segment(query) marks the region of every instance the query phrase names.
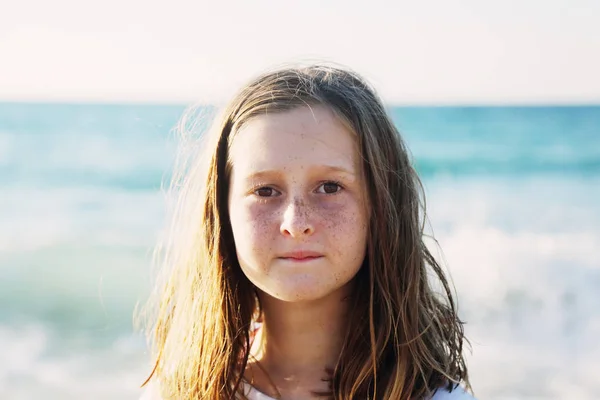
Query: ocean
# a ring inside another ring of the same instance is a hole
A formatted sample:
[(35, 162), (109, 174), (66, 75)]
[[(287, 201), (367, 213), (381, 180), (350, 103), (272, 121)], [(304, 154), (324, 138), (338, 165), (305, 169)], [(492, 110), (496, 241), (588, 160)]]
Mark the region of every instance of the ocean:
[[(390, 112), (409, 145), (425, 187), (430, 226), (442, 249), (430, 245), (449, 270), (458, 294), (459, 309), (472, 349), (467, 356), (473, 387), (478, 399), (600, 399), (600, 106), (528, 107), (390, 107)], [(174, 105), (56, 104), (0, 103), (0, 400), (30, 399), (136, 399), (150, 368), (144, 338), (133, 330), (132, 315), (136, 302), (145, 300), (151, 279), (149, 266), (152, 248), (165, 222), (165, 201), (160, 187), (167, 182), (177, 146), (172, 130), (186, 107)]]

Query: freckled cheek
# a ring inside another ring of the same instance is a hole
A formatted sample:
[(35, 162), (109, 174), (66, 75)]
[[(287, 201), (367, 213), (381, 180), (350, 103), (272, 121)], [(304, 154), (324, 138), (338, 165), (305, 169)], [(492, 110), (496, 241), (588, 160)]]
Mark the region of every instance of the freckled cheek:
[(267, 238), (272, 236), (278, 232), (277, 217), (277, 213), (269, 207), (265, 207), (262, 205), (251, 205), (243, 210), (245, 231), (248, 236), (254, 241)]
[(273, 213), (257, 205), (251, 204), (240, 206), (231, 213), (232, 224), (237, 252), (244, 267), (254, 270), (261, 270), (267, 267), (266, 263), (270, 257), (273, 251), (274, 236), (278, 230), (273, 227)]
[(335, 204), (323, 208), (319, 216), (322, 228), (326, 231), (329, 238), (329, 242), (337, 248), (341, 253), (345, 253), (348, 249), (357, 250), (365, 244), (367, 227), (366, 222), (366, 218), (359, 208), (343, 204)]

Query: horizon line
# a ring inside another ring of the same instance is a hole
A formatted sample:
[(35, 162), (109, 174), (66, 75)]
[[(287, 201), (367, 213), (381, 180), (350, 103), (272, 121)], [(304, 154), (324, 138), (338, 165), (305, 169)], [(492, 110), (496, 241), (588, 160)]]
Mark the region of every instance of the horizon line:
[[(220, 102), (215, 102), (211, 103), (200, 101), (151, 100), (97, 99), (7, 99), (0, 98), (0, 105), (34, 105), (97, 106), (158, 106), (189, 107), (221, 107), (226, 103)], [(579, 101), (551, 100), (536, 101), (530, 100), (498, 101), (394, 101), (383, 101), (384, 106), (389, 107), (573, 107), (600, 106), (600, 99), (594, 100), (577, 100)]]

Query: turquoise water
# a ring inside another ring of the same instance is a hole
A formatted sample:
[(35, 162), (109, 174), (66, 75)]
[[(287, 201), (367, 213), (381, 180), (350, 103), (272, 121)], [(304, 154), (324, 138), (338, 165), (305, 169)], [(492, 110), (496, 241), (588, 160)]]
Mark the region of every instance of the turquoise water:
[[(474, 346), (469, 361), (475, 390), (480, 398), (594, 398), (600, 391), (600, 347), (596, 338), (600, 337), (600, 163), (600, 106), (573, 107), (409, 107), (389, 109), (408, 143), (425, 184), (430, 219), (458, 291), (461, 311)], [(148, 291), (150, 250), (164, 223), (164, 201), (159, 188), (168, 178), (177, 144), (170, 132), (183, 112), (184, 106), (29, 104), (0, 104), (0, 371), (0, 399), (134, 399), (148, 369), (143, 339), (133, 333), (131, 316), (136, 300), (143, 299)]]

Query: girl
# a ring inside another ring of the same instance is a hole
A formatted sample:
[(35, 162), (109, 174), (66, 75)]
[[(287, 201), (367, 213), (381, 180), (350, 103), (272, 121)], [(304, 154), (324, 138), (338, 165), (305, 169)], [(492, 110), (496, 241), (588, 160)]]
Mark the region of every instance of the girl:
[(160, 252), (164, 275), (155, 292), (150, 330), (155, 366), (147, 381), (146, 399), (243, 399), (254, 400), (327, 398), (334, 399), (473, 399), (459, 384), (470, 387), (463, 354), (464, 331), (456, 311), (447, 278), (423, 242), (422, 192), (404, 143), (374, 91), (362, 78), (346, 70), (323, 66), (284, 69), (261, 76), (238, 93), (201, 146), (204, 154), (181, 166), (172, 186), (177, 196), (169, 238)]

